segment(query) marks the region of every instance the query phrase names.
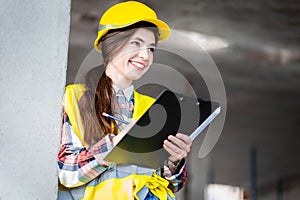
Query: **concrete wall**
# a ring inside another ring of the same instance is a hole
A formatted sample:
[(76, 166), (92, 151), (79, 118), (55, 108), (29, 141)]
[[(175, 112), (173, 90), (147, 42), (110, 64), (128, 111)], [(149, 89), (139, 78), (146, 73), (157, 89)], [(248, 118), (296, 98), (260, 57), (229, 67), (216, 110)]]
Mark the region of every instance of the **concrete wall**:
[(1, 1), (0, 14), (0, 64), (1, 68), (0, 77), (0, 162), (0, 200), (33, 199), (56, 199), (57, 188), (57, 174), (56, 157), (60, 138), (61, 110), (62, 97), (65, 83), (70, 21), (70, 0), (65, 1), (57, 0), (27, 0), (21, 1), (12, 0), (8, 1)]

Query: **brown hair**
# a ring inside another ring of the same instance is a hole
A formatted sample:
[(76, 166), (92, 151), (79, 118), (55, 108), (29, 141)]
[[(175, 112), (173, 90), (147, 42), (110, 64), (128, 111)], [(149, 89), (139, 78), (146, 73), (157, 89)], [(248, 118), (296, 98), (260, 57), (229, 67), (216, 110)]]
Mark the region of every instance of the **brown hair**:
[[(104, 112), (108, 114), (113, 115), (113, 108), (111, 104), (113, 96), (112, 80), (106, 75), (105, 71), (101, 74), (101, 67), (97, 67), (87, 72), (84, 83), (86, 90), (79, 102), (79, 106), (84, 130), (84, 142), (89, 145), (93, 145), (109, 133), (117, 134), (118, 130), (117, 123), (113, 120), (103, 116), (102, 113)], [(140, 22), (130, 26), (119, 29), (111, 30), (101, 38), (100, 43), (105, 67), (113, 58), (113, 56), (120, 52), (122, 49), (128, 42), (132, 35), (136, 32), (137, 28), (145, 28), (149, 29), (153, 31), (155, 36), (155, 41), (157, 42), (158, 35), (158, 31), (156, 27), (152, 24), (148, 22)], [(102, 65), (102, 70), (105, 69)]]

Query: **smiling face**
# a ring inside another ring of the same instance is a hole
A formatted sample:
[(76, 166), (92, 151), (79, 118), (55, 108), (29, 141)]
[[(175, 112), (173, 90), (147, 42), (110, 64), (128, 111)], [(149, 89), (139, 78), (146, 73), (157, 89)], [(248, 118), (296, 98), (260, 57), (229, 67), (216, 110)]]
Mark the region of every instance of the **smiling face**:
[(124, 89), (128, 87), (132, 84), (132, 81), (141, 78), (142, 75), (147, 72), (149, 68), (153, 61), (153, 53), (155, 49), (156, 45), (155, 35), (151, 30), (144, 28), (138, 28), (125, 45), (112, 59), (108, 64), (106, 69), (106, 73), (112, 80), (114, 84), (120, 88)]

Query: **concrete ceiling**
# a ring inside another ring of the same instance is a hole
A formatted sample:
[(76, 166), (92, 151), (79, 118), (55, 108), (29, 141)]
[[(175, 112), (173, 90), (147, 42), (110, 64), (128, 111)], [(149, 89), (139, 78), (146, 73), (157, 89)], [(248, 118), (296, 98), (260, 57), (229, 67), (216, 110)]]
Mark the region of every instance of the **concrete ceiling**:
[[(148, 0), (142, 1), (157, 11), (159, 17), (168, 22), (172, 28), (194, 31), (224, 38), (230, 43), (228, 48), (209, 52), (221, 73), (225, 86), (227, 98), (227, 114), (224, 128), (218, 143), (209, 155), (211, 162), (210, 166), (212, 173), (211, 181), (228, 184), (250, 186), (250, 151), (253, 146), (257, 149), (257, 171), (258, 183), (263, 186), (285, 177), (300, 176), (300, 158), (298, 154), (300, 150), (300, 25), (300, 0), (271, 0), (267, 1), (253, 0), (249, 1), (235, 0), (226, 1), (218, 0), (174, 0), (170, 1)], [(92, 50), (93, 42), (96, 36), (98, 20), (103, 11), (117, 1), (91, 0), (72, 0), (72, 16), (69, 57), (68, 82), (72, 82), (80, 64), (87, 54)]]

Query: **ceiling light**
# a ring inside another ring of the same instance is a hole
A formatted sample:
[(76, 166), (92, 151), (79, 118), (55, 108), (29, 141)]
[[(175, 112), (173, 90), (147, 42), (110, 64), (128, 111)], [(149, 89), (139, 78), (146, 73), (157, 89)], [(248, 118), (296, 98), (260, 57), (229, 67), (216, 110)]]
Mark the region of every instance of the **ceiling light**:
[(220, 37), (204, 34), (197, 32), (194, 31), (180, 30), (177, 29), (178, 32), (180, 32), (188, 37), (199, 45), (205, 50), (209, 51), (226, 48), (229, 46), (228, 42), (224, 39)]

